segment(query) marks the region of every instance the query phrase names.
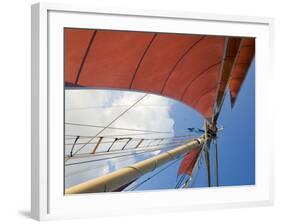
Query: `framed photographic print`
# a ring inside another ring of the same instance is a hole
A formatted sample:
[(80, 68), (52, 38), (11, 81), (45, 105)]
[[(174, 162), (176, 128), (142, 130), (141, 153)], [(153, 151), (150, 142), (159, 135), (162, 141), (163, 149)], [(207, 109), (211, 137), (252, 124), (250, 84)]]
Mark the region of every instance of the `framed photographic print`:
[(272, 203), (272, 144), (269, 140), (270, 108), (267, 99), (270, 86), (272, 19), (179, 12), (98, 9), (89, 7), (40, 3), (32, 5), (32, 217), (41, 220), (60, 218), (93, 217), (196, 209), (240, 206), (267, 205)]

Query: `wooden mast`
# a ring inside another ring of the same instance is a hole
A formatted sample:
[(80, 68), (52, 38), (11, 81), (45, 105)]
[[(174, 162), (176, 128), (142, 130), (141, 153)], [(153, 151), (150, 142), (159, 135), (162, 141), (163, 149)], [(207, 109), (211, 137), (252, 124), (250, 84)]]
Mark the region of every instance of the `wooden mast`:
[(218, 169), (219, 171), (218, 165), (219, 167), (218, 160), (218, 147), (217, 140), (215, 140), (215, 160), (216, 174), (216, 186), (219, 186), (219, 173)]
[(119, 188), (134, 181), (145, 174), (152, 171), (161, 166), (171, 161), (176, 159), (192, 150), (197, 147), (201, 147), (207, 140), (205, 136), (201, 136), (200, 138), (194, 139), (187, 143), (183, 145), (169, 151), (132, 165), (118, 170), (103, 176), (85, 182), (74, 186), (69, 188), (65, 190), (65, 194), (78, 194), (83, 193), (106, 192), (110, 192), (114, 191)]

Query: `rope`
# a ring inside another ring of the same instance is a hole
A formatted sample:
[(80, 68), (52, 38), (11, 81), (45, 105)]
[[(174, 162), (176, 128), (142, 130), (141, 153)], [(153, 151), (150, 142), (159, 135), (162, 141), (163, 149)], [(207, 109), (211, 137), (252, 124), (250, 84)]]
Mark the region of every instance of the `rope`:
[[(148, 140), (152, 140), (169, 139), (177, 138), (194, 137), (199, 135), (195, 135), (187, 134), (189, 135), (173, 136), (169, 137), (165, 137), (149, 138), (133, 138), (133, 140), (142, 140), (140, 139)], [(98, 136), (98, 138), (100, 137), (112, 139), (112, 138), (114, 139), (119, 136), (121, 135), (106, 135), (104, 136)], [(64, 135), (67, 136), (72, 136), (74, 137), (66, 138), (64, 139), (71, 140), (76, 139), (76, 138), (78, 135)], [(79, 136), (80, 140), (82, 138), (91, 138), (95, 136), (84, 136), (79, 135), (80, 137)]]
[[(148, 150), (144, 152), (139, 153), (135, 153), (127, 155), (123, 155), (112, 157), (98, 159), (85, 161), (74, 163), (65, 164), (65, 166), (69, 166), (81, 164), (93, 162), (106, 160), (109, 159), (120, 158), (124, 157), (140, 155), (151, 152), (157, 151), (161, 149), (170, 148), (171, 146), (167, 147), (159, 148), (152, 150)], [(178, 145), (174, 145), (174, 146), (178, 146), (182, 144), (176, 144)]]
[[(102, 168), (108, 166), (108, 164), (101, 164), (103, 165), (96, 166), (93, 168), (91, 169), (95, 169)], [(122, 158), (117, 162), (123, 162), (132, 158), (128, 157), (130, 156)], [(137, 157), (140, 155), (137, 155), (139, 154), (135, 155)]]
[[(135, 152), (151, 150), (154, 149), (151, 147), (157, 147), (155, 146), (148, 147), (146, 146), (144, 147), (140, 147), (136, 150), (133, 150), (136, 148), (130, 148), (125, 151), (123, 150), (116, 150), (108, 152), (106, 151), (98, 152), (94, 154), (90, 153), (83, 153), (76, 155), (78, 156), (71, 157), (71, 159), (84, 158), (95, 156), (109, 155), (113, 154), (117, 154), (122, 153), (122, 154), (126, 153), (130, 153), (130, 152), (134, 153)], [(181, 142), (177, 142), (162, 144), (156, 145), (159, 146), (161, 145), (165, 147), (159, 147), (161, 148), (175, 146), (180, 145), (188, 140)], [(82, 156), (84, 155), (89, 155), (87, 156)]]
[(106, 126), (101, 129), (103, 130), (101, 130), (93, 137), (86, 143), (81, 147), (74, 153), (72, 154), (74, 155), (76, 154), (82, 149), (96, 137), (99, 135), (111, 125), (126, 113), (138, 103), (145, 98), (148, 94), (146, 94), (139, 99), (133, 104), (128, 108), (120, 114), (114, 119)]
[[(158, 133), (169, 134), (173, 132), (169, 131), (161, 131), (147, 130), (133, 129), (129, 128), (125, 128), (109, 127), (109, 125), (110, 125), (117, 120), (114, 119), (113, 122), (106, 126), (98, 125), (93, 125), (83, 124), (75, 123), (65, 122), (66, 125), (78, 126), (89, 127), (108, 129), (116, 130), (129, 131), (143, 132), (152, 133)], [(128, 109), (121, 114), (119, 116), (125, 114), (123, 113), (128, 111)], [(186, 130), (180, 130), (183, 131), (188, 131)], [(119, 118), (118, 116), (117, 119)], [(132, 108), (131, 106), (130, 108)]]
[[(205, 147), (206, 147), (206, 143), (205, 142), (201, 149), (197, 159), (194, 166), (191, 174), (190, 177), (192, 177), (193, 173), (193, 171), (196, 167), (200, 157), (201, 157), (202, 152)], [(175, 188), (179, 188), (180, 186), (183, 182), (186, 176), (187, 175), (182, 175), (180, 179), (177, 183), (175, 187)], [(188, 166), (185, 171), (185, 174), (186, 172), (188, 168)]]
[[(204, 156), (203, 157), (204, 148), (206, 145), (206, 141), (205, 144), (204, 144), (200, 153), (198, 157), (198, 160), (197, 160), (191, 175), (192, 179), (189, 181), (192, 181), (190, 185), (191, 188), (192, 186), (195, 182), (199, 173), (199, 168), (201, 167), (202, 163), (202, 161), (201, 161)], [(195, 171), (197, 167), (197, 172), (195, 173), (195, 177), (193, 177), (194, 169)]]
[[(152, 146), (156, 146), (161, 145), (160, 143), (158, 144), (153, 145), (152, 143), (160, 139), (152, 139), (152, 140), (153, 142), (150, 142), (152, 144), (147, 145), (147, 147)], [(114, 141), (103, 141), (105, 142), (101, 142), (105, 144), (106, 143), (114, 143)], [(127, 141), (123, 140), (118, 140), (118, 143), (124, 143)], [(68, 146), (72, 146), (74, 144), (72, 143), (67, 143), (64, 145)], [(87, 144), (84, 142), (80, 143), (76, 143), (75, 145), (80, 145)], [(88, 144), (95, 144), (98, 142), (90, 142), (90, 143), (86, 143)], [(150, 141), (151, 139), (144, 139), (144, 141)], [(171, 141), (174, 142), (181, 142), (179, 141)], [(189, 139), (185, 139), (183, 140), (187, 140)], [(166, 144), (168, 143), (163, 143)], [(116, 140), (115, 142), (117, 142)]]
[[(129, 105), (111, 105), (110, 107), (106, 106), (98, 105), (100, 106), (93, 106), (85, 107), (69, 108), (64, 109), (70, 111), (81, 110), (94, 109), (98, 109), (103, 108), (101, 109), (107, 108), (107, 109), (111, 108), (126, 107), (131, 106)], [(170, 107), (167, 105), (136, 105), (136, 107)]]
[(134, 186), (126, 190), (126, 191), (130, 191), (134, 190), (142, 185), (156, 176), (162, 172), (167, 169), (174, 164), (179, 161), (182, 157), (182, 156), (176, 159), (177, 160), (172, 161), (166, 166), (157, 172), (141, 182)]

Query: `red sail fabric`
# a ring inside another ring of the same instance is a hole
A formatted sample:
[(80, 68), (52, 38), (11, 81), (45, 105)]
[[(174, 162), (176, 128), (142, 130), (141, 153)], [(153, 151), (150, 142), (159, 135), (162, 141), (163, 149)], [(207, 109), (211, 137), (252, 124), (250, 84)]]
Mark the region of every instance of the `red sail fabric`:
[(92, 30), (83, 30), (83, 32), (80, 32), (76, 29), (67, 29), (64, 40), (66, 41), (64, 43), (65, 47), (65, 51), (64, 58), (65, 56), (64, 65), (65, 73), (66, 77), (65, 78), (66, 82), (75, 84), (76, 79), (79, 68), (82, 64), (83, 58), (87, 49), (88, 44), (91, 38), (94, 31)]
[(231, 77), (232, 77), (229, 84), (231, 102), (232, 108), (234, 105), (236, 100), (239, 93), (241, 87), (245, 78), (250, 65), (255, 54), (255, 39), (253, 38), (244, 38), (241, 43), (241, 44), (237, 59), (232, 72)]
[(196, 148), (192, 150), (187, 154), (186, 154), (180, 165), (179, 169), (178, 170), (178, 175), (188, 174), (190, 176), (195, 165), (197, 159), (199, 155), (200, 149), (198, 148)]
[(66, 86), (89, 87), (96, 88), (140, 91), (162, 95), (178, 100), (192, 107), (207, 119), (211, 118), (218, 85), (225, 47), (225, 37), (218, 36), (187, 35), (143, 32), (112, 31), (77, 29), (65, 28), (64, 32), (65, 44), (64, 52), (65, 56), (65, 82)]

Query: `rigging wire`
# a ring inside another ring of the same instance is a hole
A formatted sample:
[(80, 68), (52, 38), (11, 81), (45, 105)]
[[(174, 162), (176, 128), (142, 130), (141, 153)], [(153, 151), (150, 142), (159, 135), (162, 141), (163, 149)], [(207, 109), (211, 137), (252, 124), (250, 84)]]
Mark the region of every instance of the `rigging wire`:
[[(165, 137), (149, 138), (132, 138), (135, 140), (140, 140), (142, 139), (146, 140), (167, 139), (179, 138), (190, 137), (198, 136), (194, 134), (189, 134), (187, 135), (175, 136)], [(104, 136), (98, 136), (97, 138), (101, 137), (105, 138), (114, 139), (120, 135), (106, 135)], [(78, 135), (64, 135), (67, 136), (74, 136), (70, 138), (64, 138), (67, 140), (72, 140), (76, 139), (76, 138)], [(82, 138), (91, 138), (95, 136), (84, 136), (79, 135), (80, 137), (79, 136), (80, 140)], [(124, 136), (126, 136), (125, 134)]]
[[(180, 187), (187, 175), (185, 174), (183, 174), (180, 178), (178, 182), (176, 183), (175, 188), (176, 189)], [(188, 167), (186, 170), (187, 172)]]
[[(153, 132), (145, 132), (143, 133), (135, 133), (123, 134), (107, 135), (103, 136), (106, 137), (112, 137), (127, 136), (135, 136), (142, 135), (146, 135), (157, 134)], [(65, 135), (65, 136), (69, 137), (69, 139), (72, 139), (76, 137), (73, 137), (74, 136), (78, 136), (76, 135)], [(80, 134), (81, 138), (90, 138), (94, 136), (81, 136)], [(164, 135), (169, 134), (171, 134), (169, 135), (173, 134), (172, 132), (170, 133), (159, 133)], [(72, 137), (72, 138), (70, 137), (72, 136)], [(98, 135), (97, 137), (99, 137)]]
[(195, 164), (191, 174), (190, 177), (186, 180), (184, 185), (183, 186), (184, 188), (188, 187), (191, 181), (195, 180), (194, 175), (194, 172), (197, 171), (197, 173), (195, 175), (198, 175), (199, 170), (201, 166), (200, 162), (202, 157), (202, 151), (201, 151)]
[(214, 151), (215, 155), (215, 162), (216, 178), (216, 186), (219, 186), (219, 164), (218, 149), (218, 143), (216, 138), (213, 142)]
[(180, 156), (180, 157), (173, 161), (172, 161), (167, 165), (161, 169), (157, 172), (147, 178), (134, 186), (124, 191), (132, 191), (136, 189), (142, 185), (156, 176), (162, 172), (167, 169), (180, 160), (183, 156)]
[[(196, 181), (199, 174), (199, 168), (200, 168), (198, 165), (198, 169), (195, 170), (198, 172), (196, 172), (194, 177), (192, 177), (191, 182), (189, 186), (192, 187)], [(202, 157), (202, 156), (200, 156), (200, 160)], [(199, 154), (201, 155), (201, 153)]]
[[(93, 168), (90, 169), (96, 169), (106, 167), (109, 165), (107, 164), (102, 164), (98, 166), (96, 166)], [(123, 162), (127, 160), (132, 159), (129, 157), (123, 157), (125, 158), (120, 158), (122, 159), (118, 160), (119, 164), (121, 162)], [(136, 157), (141, 156), (139, 155), (141, 154), (137, 154), (137, 155), (134, 156)], [(72, 173), (73, 175), (73, 172)]]
[[(104, 135), (105, 139), (106, 137), (110, 138), (113, 138), (123, 136), (134, 136), (141, 135), (145, 135), (156, 134), (154, 133), (134, 133), (129, 134), (120, 134), (108, 135)], [(65, 135), (65, 139), (75, 139), (75, 137), (73, 137), (78, 135), (76, 134), (77, 135)], [(79, 138), (91, 138), (94, 136), (83, 136), (79, 135), (82, 136)], [(98, 136), (96, 137), (100, 137), (102, 136)]]
[[(176, 189), (180, 187), (184, 181), (184, 180), (187, 176), (186, 173), (189, 167), (187, 165), (187, 169), (186, 167), (184, 174), (180, 177), (179, 181), (177, 181), (175, 188)], [(186, 153), (185, 157), (187, 155)]]
[[(80, 110), (95, 109), (101, 109), (99, 108), (105, 109), (106, 107), (106, 109), (110, 108), (111, 110), (111, 108), (126, 107), (131, 105), (111, 105), (110, 107), (106, 106), (99, 105), (97, 106), (92, 106), (84, 107), (68, 108), (64, 109), (70, 111)], [(166, 105), (162, 104), (164, 105), (136, 105), (136, 107), (168, 107), (170, 106)]]
[[(93, 162), (101, 161), (110, 159), (119, 158), (126, 157), (131, 156), (129, 157), (139, 155), (152, 152), (157, 151), (164, 148), (170, 148), (171, 146), (168, 147), (159, 148), (152, 150), (148, 150), (144, 152), (136, 153), (134, 153), (126, 155), (121, 155), (113, 157), (104, 158), (91, 160), (84, 161), (73, 163), (65, 164), (65, 166), (70, 166), (75, 165), (88, 163)], [(182, 144), (176, 144), (178, 145), (172, 145), (174, 146), (178, 146)]]
[(199, 174), (199, 168), (200, 170), (202, 163), (203, 165), (202, 159), (204, 159), (203, 153), (204, 153), (203, 151), (206, 144), (206, 142), (203, 146), (203, 147), (200, 153), (197, 161), (195, 165), (195, 167), (197, 166), (196, 172), (194, 178), (193, 175), (193, 170), (192, 173), (191, 177), (192, 175), (191, 184), (189, 185), (191, 188), (196, 181), (197, 179), (197, 177)]
[[(175, 188), (179, 188), (182, 184), (184, 181), (184, 179), (188, 176), (185, 174), (181, 176), (179, 180), (176, 184)], [(193, 171), (197, 165), (197, 163), (199, 160), (203, 151), (206, 146), (206, 144), (205, 142), (201, 149), (195, 164), (193, 168)], [(188, 166), (187, 167), (185, 171), (186, 174), (188, 167)], [(190, 178), (192, 175), (191, 173)]]
[[(170, 134), (174, 132), (168, 131), (163, 131), (147, 130), (136, 129), (128, 128), (122, 128), (112, 127), (100, 125), (93, 125), (83, 124), (77, 123), (65, 122), (65, 125), (80, 126), (87, 127), (100, 128), (105, 129), (105, 128), (114, 130), (131, 131), (142, 132), (151, 133), (155, 133)], [(185, 131), (189, 131), (187, 130), (177, 130), (182, 132)], [(111, 125), (114, 121), (113, 119), (113, 122), (108, 125)], [(124, 113), (124, 112), (120, 115), (122, 116)], [(129, 107), (127, 110), (127, 112), (129, 108), (130, 109)]]
[[(108, 164), (102, 164), (98, 166), (96, 166), (93, 168), (90, 169), (95, 169), (102, 168), (108, 166)], [(123, 162), (132, 158), (128, 157), (123, 157), (125, 158), (121, 158), (121, 159), (117, 161), (119, 162)], [(164, 147), (159, 149), (164, 149), (172, 147), (170, 145), (169, 147)], [(133, 156), (137, 157), (141, 155), (144, 155), (142, 154), (138, 154)], [(72, 173), (73, 175), (73, 172)]]
[(103, 127), (102, 130), (101, 130), (93, 137), (86, 143), (82, 146), (76, 151), (72, 154), (74, 155), (76, 154), (81, 150), (96, 137), (102, 133), (102, 132), (108, 128), (110, 128), (109, 126), (111, 125), (126, 113), (138, 103), (145, 98), (148, 94), (144, 94), (144, 95), (129, 107), (124, 111), (120, 114), (114, 119), (106, 126)]
[(190, 139), (188, 139), (184, 141), (180, 141), (163, 144), (161, 144), (153, 146), (147, 147), (148, 146), (140, 147), (136, 150), (132, 150), (136, 148), (128, 148), (128, 149), (124, 151), (125, 150), (114, 150), (109, 152), (105, 151), (99, 152), (94, 154), (90, 153), (82, 153), (72, 157), (70, 158), (73, 159), (84, 158), (98, 156), (106, 155), (119, 154), (123, 154), (133, 152), (131, 153), (142, 151), (146, 151), (154, 149), (151, 147), (164, 146), (159, 148), (175, 146), (180, 145), (183, 143), (185, 143)]
[[(160, 145), (162, 144), (157, 144), (153, 145), (152, 143), (154, 142), (155, 144), (155, 140), (156, 141), (161, 139), (144, 139), (144, 141), (148, 141), (152, 140), (153, 142), (150, 143), (152, 144), (148, 145), (147, 144), (147, 148), (149, 146), (155, 146)], [(106, 141), (101, 143), (104, 143), (102, 144), (112, 143), (115, 141)], [(66, 143), (65, 146), (71, 146), (75, 143)], [(187, 140), (189, 139), (176, 139), (174, 140), (178, 140), (178, 141), (171, 141), (174, 142), (179, 142), (179, 141), (180, 140)], [(86, 143), (84, 142), (80, 142), (82, 143), (77, 143), (74, 145), (82, 145)], [(119, 140), (118, 144), (119, 143), (125, 143), (127, 142), (123, 140)], [(92, 144), (97, 144), (97, 142), (92, 142), (88, 143), (89, 145)]]

